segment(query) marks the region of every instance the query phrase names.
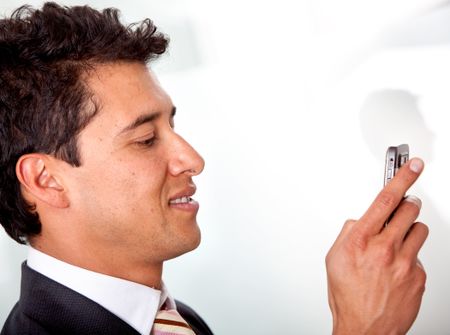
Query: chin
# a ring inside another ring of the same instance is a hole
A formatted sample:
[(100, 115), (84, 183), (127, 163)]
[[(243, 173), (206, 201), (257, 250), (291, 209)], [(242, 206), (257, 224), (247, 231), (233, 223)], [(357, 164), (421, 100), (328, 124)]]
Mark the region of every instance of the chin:
[(176, 248), (173, 253), (168, 259), (172, 259), (178, 257), (194, 250), (200, 245), (201, 241), (201, 233), (199, 229), (197, 229), (197, 232), (188, 238), (184, 239), (181, 241), (177, 243)]

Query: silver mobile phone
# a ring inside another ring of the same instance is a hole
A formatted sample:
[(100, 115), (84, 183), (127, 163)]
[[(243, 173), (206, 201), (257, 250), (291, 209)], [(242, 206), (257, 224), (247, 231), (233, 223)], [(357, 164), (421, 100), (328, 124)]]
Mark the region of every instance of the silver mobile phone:
[(408, 161), (409, 157), (409, 148), (408, 144), (402, 144), (398, 146), (391, 146), (387, 149), (386, 156), (385, 169), (384, 182), (384, 186), (395, 176), (400, 167)]
[[(398, 146), (392, 146), (388, 147), (386, 154), (385, 168), (384, 181), (384, 185), (385, 187), (396, 174), (400, 167), (408, 161), (409, 157), (409, 146), (406, 144), (402, 144)], [(395, 210), (386, 221), (384, 225), (386, 227), (391, 219), (395, 212)]]

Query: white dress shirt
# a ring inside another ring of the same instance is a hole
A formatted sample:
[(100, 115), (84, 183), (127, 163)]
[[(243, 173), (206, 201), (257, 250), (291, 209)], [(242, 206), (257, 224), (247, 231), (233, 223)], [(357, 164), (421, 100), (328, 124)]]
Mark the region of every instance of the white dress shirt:
[(29, 246), (29, 252), (27, 260), (27, 265), (34, 270), (55, 281), (75, 291), (97, 303), (124, 321), (143, 335), (150, 334), (156, 314), (164, 302), (169, 309), (176, 308), (174, 301), (163, 284), (161, 291), (130, 281), (94, 272), (66, 263), (41, 252)]

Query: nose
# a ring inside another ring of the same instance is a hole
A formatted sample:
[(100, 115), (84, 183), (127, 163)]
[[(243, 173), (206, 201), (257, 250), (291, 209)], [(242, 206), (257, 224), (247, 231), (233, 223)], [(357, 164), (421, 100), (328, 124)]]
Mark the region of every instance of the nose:
[(196, 150), (186, 141), (179, 135), (174, 133), (175, 138), (170, 157), (169, 162), (169, 173), (175, 176), (182, 174), (187, 174), (191, 176), (195, 176), (199, 174), (203, 171), (205, 163), (204, 160)]

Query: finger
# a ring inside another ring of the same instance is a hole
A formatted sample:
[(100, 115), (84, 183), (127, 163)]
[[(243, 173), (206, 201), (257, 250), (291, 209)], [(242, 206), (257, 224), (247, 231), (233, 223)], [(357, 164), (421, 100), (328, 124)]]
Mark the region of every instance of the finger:
[(421, 222), (417, 222), (412, 225), (405, 239), (402, 247), (402, 251), (409, 257), (413, 258), (417, 258), (418, 254), (426, 239), (429, 231), (427, 226)]
[(399, 248), (403, 243), (404, 239), (414, 222), (417, 218), (420, 212), (420, 209), (422, 204), (420, 199), (414, 196), (408, 196), (401, 202), (399, 206), (395, 211), (393, 216), (386, 228), (382, 232), (389, 240), (394, 241), (396, 247)]
[(397, 174), (384, 188), (378, 195), (367, 211), (360, 219), (361, 226), (360, 227), (366, 235), (374, 235), (379, 233), (383, 227), (384, 224), (391, 214), (402, 200), (405, 193), (416, 180), (422, 171), (424, 166), (423, 161), (417, 158), (413, 158), (404, 165), (402, 167)]

